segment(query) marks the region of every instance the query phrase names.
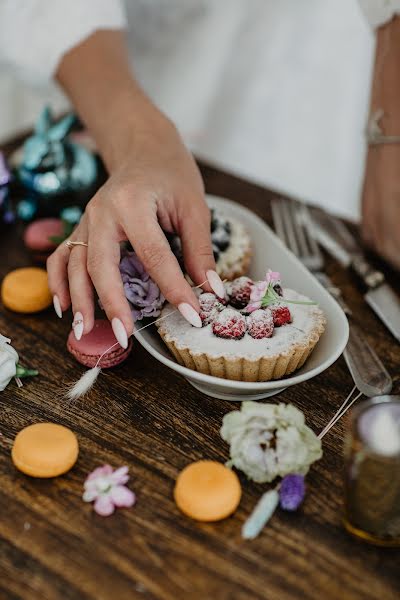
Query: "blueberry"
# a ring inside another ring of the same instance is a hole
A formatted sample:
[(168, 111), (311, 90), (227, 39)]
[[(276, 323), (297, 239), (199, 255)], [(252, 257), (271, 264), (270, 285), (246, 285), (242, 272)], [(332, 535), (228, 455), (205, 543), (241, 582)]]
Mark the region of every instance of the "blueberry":
[(230, 236), (225, 229), (221, 226), (219, 226), (212, 234), (212, 242), (218, 247), (220, 251), (225, 251), (228, 247), (230, 243)]

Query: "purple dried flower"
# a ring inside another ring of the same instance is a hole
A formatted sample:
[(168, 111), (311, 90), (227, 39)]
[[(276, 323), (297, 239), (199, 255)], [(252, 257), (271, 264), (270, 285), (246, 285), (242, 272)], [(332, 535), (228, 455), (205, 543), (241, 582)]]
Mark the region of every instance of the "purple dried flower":
[(288, 511), (294, 511), (298, 509), (304, 499), (305, 493), (305, 483), (304, 476), (297, 474), (290, 474), (285, 476), (282, 480), (279, 492), (281, 508)]
[(120, 263), (120, 271), (123, 283), (125, 294), (131, 306), (133, 318), (135, 322), (146, 317), (156, 317), (160, 314), (164, 299), (156, 283), (151, 279), (135, 252), (126, 252)]

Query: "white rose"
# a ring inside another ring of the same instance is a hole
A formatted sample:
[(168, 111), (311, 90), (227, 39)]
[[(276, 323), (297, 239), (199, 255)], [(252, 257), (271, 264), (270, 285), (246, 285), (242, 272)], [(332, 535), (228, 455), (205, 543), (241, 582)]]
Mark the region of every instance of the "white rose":
[(0, 334), (0, 391), (3, 391), (8, 384), (11, 380), (16, 374), (16, 365), (19, 359), (18, 355), (14, 348), (10, 344), (10, 340)]
[(282, 477), (291, 473), (306, 474), (311, 464), (322, 456), (321, 442), (310, 428), (305, 425), (304, 414), (292, 405), (281, 404), (265, 404), (253, 402), (243, 402), (240, 411), (233, 411), (224, 416), (221, 431), (222, 438), (230, 444), (230, 460), (228, 464), (242, 470), (251, 479), (260, 483), (273, 481), (278, 476)]

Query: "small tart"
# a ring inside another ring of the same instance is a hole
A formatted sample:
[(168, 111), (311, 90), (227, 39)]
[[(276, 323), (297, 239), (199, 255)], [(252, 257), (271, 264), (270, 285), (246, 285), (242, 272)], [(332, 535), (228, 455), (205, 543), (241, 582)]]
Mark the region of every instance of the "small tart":
[[(266, 381), (286, 377), (301, 367), (309, 357), (324, 330), (326, 321), (322, 311), (317, 305), (289, 304), (292, 322), (275, 328), (272, 336), (259, 339), (253, 337), (247, 333), (239, 339), (228, 339), (214, 336), (211, 322), (201, 328), (193, 328), (172, 305), (168, 304), (163, 309), (161, 317), (170, 316), (157, 323), (158, 332), (179, 364), (203, 373), (226, 379), (251, 382)], [(289, 300), (304, 302), (310, 302), (309, 298), (285, 287), (281, 301)]]
[(216, 262), (216, 269), (221, 279), (231, 281), (247, 273), (252, 255), (250, 238), (245, 228), (240, 222), (230, 217), (226, 219), (230, 226), (230, 242), (228, 246), (225, 250), (219, 252)]
[[(211, 210), (211, 237), (212, 247), (216, 264), (216, 269), (221, 279), (231, 281), (246, 274), (248, 270), (252, 254), (250, 237), (247, 231), (240, 221), (218, 210)], [(167, 235), (172, 250), (179, 262), (184, 271), (184, 264), (181, 240), (177, 235)], [(189, 279), (189, 275), (185, 276)]]

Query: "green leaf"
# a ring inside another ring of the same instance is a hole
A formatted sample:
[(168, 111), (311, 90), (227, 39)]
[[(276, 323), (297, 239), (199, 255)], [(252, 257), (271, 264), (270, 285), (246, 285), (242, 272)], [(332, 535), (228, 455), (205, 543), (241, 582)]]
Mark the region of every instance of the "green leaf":
[(19, 362), (16, 366), (16, 377), (21, 378), (29, 377), (33, 376), (37, 376), (39, 373), (37, 370), (25, 368)]

